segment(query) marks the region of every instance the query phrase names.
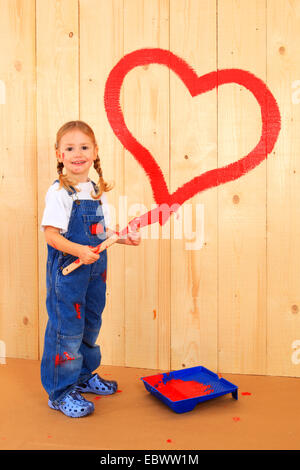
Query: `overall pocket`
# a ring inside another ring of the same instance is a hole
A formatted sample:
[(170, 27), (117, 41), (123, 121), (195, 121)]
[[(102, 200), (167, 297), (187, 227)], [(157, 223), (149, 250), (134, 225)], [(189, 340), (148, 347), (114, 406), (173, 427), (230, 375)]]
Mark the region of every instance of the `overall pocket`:
[(95, 246), (103, 242), (106, 238), (106, 234), (104, 216), (102, 215), (98, 215), (94, 214), (94, 215), (83, 214), (83, 218), (84, 226), (85, 233), (92, 246)]

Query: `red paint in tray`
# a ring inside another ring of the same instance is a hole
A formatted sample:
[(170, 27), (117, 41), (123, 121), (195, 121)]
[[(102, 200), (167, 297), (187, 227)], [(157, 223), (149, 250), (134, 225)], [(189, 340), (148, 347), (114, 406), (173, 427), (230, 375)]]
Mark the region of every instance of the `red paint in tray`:
[[(186, 399), (191, 398), (208, 395), (215, 391), (211, 388), (210, 384), (206, 385), (195, 380), (187, 381), (180, 379), (174, 379), (168, 380), (165, 384), (162, 380), (162, 375), (161, 380), (157, 381), (160, 376), (156, 376), (155, 381), (156, 383), (150, 384), (153, 386), (161, 393), (168, 398), (173, 401), (178, 401)], [(150, 383), (150, 381), (147, 382)]]
[(192, 410), (198, 403), (231, 393), (233, 398), (238, 399), (238, 387), (225, 379), (219, 378), (217, 374), (202, 366), (198, 366), (154, 375), (141, 378), (147, 390), (163, 402), (173, 410), (178, 413), (183, 413)]

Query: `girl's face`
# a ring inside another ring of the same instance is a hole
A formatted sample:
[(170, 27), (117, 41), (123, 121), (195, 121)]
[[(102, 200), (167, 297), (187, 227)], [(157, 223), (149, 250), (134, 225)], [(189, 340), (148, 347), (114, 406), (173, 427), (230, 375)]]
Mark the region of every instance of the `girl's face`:
[(60, 141), (59, 148), (56, 152), (57, 159), (61, 162), (63, 162), (67, 175), (71, 178), (79, 182), (87, 182), (89, 170), (97, 156), (98, 147), (94, 145), (90, 137), (84, 133), (77, 129), (65, 133)]

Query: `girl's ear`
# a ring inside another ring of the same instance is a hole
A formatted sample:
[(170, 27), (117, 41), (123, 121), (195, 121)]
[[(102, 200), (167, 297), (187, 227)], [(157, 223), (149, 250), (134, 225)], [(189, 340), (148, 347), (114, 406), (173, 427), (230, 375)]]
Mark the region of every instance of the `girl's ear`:
[(94, 160), (96, 160), (98, 153), (98, 146), (96, 146), (94, 150)]

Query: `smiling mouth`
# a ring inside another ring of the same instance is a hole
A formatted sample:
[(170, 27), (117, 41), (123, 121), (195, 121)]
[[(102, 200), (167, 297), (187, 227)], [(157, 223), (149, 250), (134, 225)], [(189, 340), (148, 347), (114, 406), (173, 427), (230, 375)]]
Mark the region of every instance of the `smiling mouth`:
[(85, 161), (79, 161), (75, 162), (72, 162), (73, 165), (81, 165), (85, 163)]

